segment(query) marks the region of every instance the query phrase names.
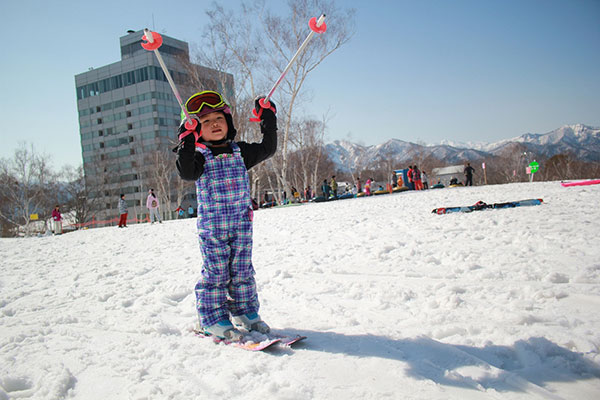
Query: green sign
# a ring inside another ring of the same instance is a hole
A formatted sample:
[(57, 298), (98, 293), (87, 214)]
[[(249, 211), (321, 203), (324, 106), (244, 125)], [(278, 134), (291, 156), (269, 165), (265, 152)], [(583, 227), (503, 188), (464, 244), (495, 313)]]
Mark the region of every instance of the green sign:
[(539, 163), (536, 161), (534, 161), (529, 164), (531, 173), (536, 173), (539, 169)]

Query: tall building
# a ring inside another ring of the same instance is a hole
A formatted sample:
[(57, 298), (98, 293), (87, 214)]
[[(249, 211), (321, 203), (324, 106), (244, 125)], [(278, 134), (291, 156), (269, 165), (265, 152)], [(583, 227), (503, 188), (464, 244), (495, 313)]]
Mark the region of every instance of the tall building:
[[(176, 132), (180, 122), (180, 108), (154, 53), (141, 48), (143, 30), (131, 31), (120, 39), (121, 61), (87, 71), (75, 76), (77, 101), (83, 161), (86, 183), (92, 192), (90, 196), (96, 210), (96, 219), (109, 219), (118, 215), (118, 201), (120, 192), (125, 194), (130, 216), (142, 219), (146, 216), (145, 202), (149, 187), (157, 190), (157, 174), (165, 173), (157, 170), (157, 163), (168, 156), (168, 152), (176, 143)], [(231, 98), (233, 94), (233, 75), (227, 74), (190, 63), (188, 43), (163, 35), (163, 43), (159, 51), (183, 98), (201, 89), (217, 89)], [(169, 187), (170, 193), (158, 193), (164, 202), (167, 197), (171, 197), (172, 204), (162, 204), (161, 211), (168, 220), (171, 211), (177, 207), (176, 201), (181, 201), (181, 193), (176, 194), (174, 187)]]

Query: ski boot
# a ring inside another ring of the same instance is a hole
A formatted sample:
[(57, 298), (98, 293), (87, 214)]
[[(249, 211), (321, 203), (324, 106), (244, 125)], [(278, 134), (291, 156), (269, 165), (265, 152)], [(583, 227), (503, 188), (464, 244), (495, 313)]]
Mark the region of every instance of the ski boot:
[(222, 320), (211, 326), (203, 328), (204, 333), (211, 336), (214, 336), (220, 339), (232, 341), (241, 341), (243, 338), (243, 334), (239, 330), (235, 328), (229, 320)]
[(236, 325), (241, 327), (249, 331), (255, 331), (264, 334), (270, 333), (270, 328), (265, 322), (261, 320), (260, 316), (255, 312), (243, 315), (233, 316), (233, 320)]

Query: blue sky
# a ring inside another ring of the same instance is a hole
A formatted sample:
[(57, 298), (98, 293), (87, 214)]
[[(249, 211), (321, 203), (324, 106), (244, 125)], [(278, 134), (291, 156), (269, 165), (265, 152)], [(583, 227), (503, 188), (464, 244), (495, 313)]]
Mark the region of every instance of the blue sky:
[[(436, 143), (443, 140), (492, 142), (529, 133), (545, 133), (566, 124), (600, 125), (600, 0), (461, 0), (379, 1), (369, 2), (350, 0), (336, 3), (356, 9), (356, 33), (350, 42), (332, 55), (308, 77), (307, 88), (314, 97), (306, 112), (318, 119), (329, 108), (331, 116), (327, 140), (350, 139), (367, 145), (380, 143), (392, 138), (415, 142)], [(75, 74), (120, 60), (119, 39), (129, 29), (151, 28), (196, 45), (207, 17), (204, 12), (211, 3), (207, 1), (106, 1), (102, 2), (6, 0), (0, 3), (2, 46), (2, 61), (0, 65), (0, 133), (2, 140), (1, 157), (11, 157), (20, 140), (33, 143), (37, 150), (51, 156), (55, 166), (81, 163), (74, 80)], [(282, 10), (281, 2), (268, 0), (267, 4)], [(236, 6), (237, 1), (222, 2), (227, 7)]]

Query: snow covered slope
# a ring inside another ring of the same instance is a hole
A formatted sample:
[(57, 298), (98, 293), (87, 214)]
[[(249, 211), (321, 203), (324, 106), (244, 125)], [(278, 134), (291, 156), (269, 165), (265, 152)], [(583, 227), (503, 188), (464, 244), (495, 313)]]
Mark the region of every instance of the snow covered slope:
[[(312, 399), (596, 399), (600, 397), (600, 246), (596, 245), (600, 224), (600, 186), (563, 188), (556, 181), (411, 192), (259, 211), (255, 214), (254, 259), (264, 319), (276, 330), (306, 334), (309, 340), (295, 350), (277, 349), (269, 352), (251, 353), (192, 336), (188, 331), (196, 321), (193, 290), (201, 265), (193, 219), (156, 224), (82, 231), (55, 237), (0, 240), (0, 399)], [(526, 199), (543, 197), (545, 205), (447, 215), (430, 214), (435, 207)]]

